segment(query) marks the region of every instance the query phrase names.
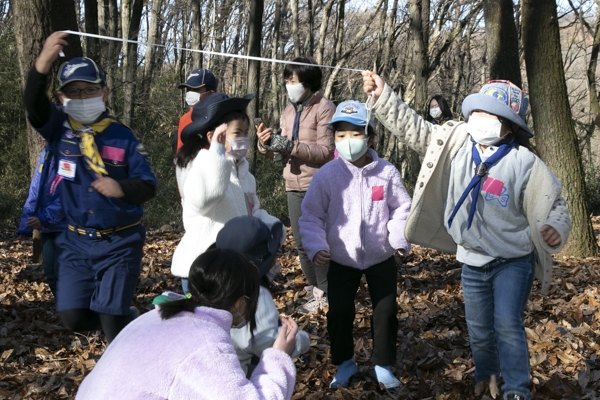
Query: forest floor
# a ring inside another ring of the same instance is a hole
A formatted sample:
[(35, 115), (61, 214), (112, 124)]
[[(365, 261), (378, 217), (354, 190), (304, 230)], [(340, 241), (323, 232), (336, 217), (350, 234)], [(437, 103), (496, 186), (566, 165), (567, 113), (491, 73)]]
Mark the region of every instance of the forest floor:
[[(411, 254), (398, 265), (398, 329), (396, 373), (404, 387), (391, 391), (381, 390), (374, 379), (369, 359), (371, 349), (370, 322), (371, 309), (366, 285), (362, 284), (358, 294), (354, 336), (358, 370), (349, 388), (331, 391), (328, 387), (336, 368), (330, 364), (325, 315), (301, 316), (293, 312), (302, 301), (304, 281), (293, 242), (290, 235), (280, 254), (283, 276), (276, 279), (272, 292), (282, 314), (293, 315), (300, 327), (311, 335), (311, 349), (296, 360), (297, 376), (294, 399), (424, 399), (439, 400), (489, 398), (485, 393), (482, 398), (474, 395), (474, 367), (469, 348), (460, 278), (460, 266), (452, 256), (416, 246)], [(73, 398), (81, 381), (94, 366), (106, 347), (103, 335), (96, 331), (87, 335), (72, 333), (61, 327), (54, 309), (54, 300), (44, 280), (41, 264), (31, 264), (31, 240), (20, 241), (13, 232), (1, 231), (0, 236), (0, 399), (58, 399)], [(568, 258), (558, 255), (555, 260), (553, 285), (548, 296), (542, 296), (536, 281), (525, 312), (525, 324), (528, 337), (534, 399), (600, 399), (600, 258)], [(148, 232), (142, 271), (134, 304), (143, 312), (150, 309), (152, 299), (163, 291), (179, 288), (179, 282), (170, 275), (170, 261), (181, 234), (168, 229)], [(600, 217), (593, 221), (596, 235), (600, 235)]]

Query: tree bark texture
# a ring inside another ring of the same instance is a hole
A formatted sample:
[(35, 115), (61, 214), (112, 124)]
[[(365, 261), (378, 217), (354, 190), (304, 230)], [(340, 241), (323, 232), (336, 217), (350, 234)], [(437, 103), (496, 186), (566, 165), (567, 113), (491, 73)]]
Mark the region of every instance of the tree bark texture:
[[(18, 59), (23, 87), (28, 73), (42, 49), (45, 39), (53, 32), (59, 30), (78, 30), (75, 9), (74, 0), (42, 0), (20, 1), (14, 0), (10, 2), (14, 15), (14, 22), (15, 36), (17, 41)], [(59, 58), (50, 73), (49, 86), (51, 94), (56, 86), (56, 76), (60, 63), (77, 56), (83, 56), (79, 36), (72, 35), (66, 38), (69, 44), (64, 50), (65, 58)], [(30, 175), (33, 176), (39, 155), (44, 146), (44, 142), (40, 135), (28, 125), (27, 134), (29, 153)]]
[[(250, 151), (247, 156), (251, 173), (254, 173), (256, 165), (256, 157), (257, 137), (253, 122), (254, 118), (259, 116), (259, 111), (260, 105), (259, 101), (260, 89), (260, 62), (255, 60), (248, 61), (248, 71), (247, 92), (255, 95), (254, 99), (249, 104), (247, 110), (251, 122), (249, 131), (250, 143)], [(248, 25), (248, 40), (247, 47), (249, 56), (260, 57), (261, 53), (262, 25), (262, 21), (264, 6), (264, 0), (254, 0), (250, 2), (250, 9)]]
[(298, 0), (290, 0), (291, 9), (292, 13), (292, 36), (294, 45), (293, 50), (294, 48), (294, 57), (301, 57), (301, 43), (299, 31), (299, 9)]
[(571, 236), (563, 251), (566, 255), (583, 257), (598, 255), (598, 248), (594, 235), (586, 201), (584, 177), (580, 151), (573, 123), (565, 79), (560, 42), (556, 0), (522, 0), (522, 27), (527, 76), (531, 98), (531, 106), (535, 130), (537, 148), (541, 156), (563, 184), (563, 195), (567, 202), (572, 222)]
[[(98, 0), (84, 0), (85, 10), (85, 33), (98, 34), (99, 25), (98, 12)], [(86, 49), (86, 56), (96, 61), (100, 61), (100, 43), (98, 38), (85, 37)]]
[(484, 12), (487, 50), (487, 57), (489, 68), (489, 79), (502, 79), (509, 80), (521, 88), (522, 86), (519, 57), (519, 45), (514, 16), (513, 5), (513, 0), (484, 0)]
[[(135, 93), (137, 69), (137, 44), (131, 43), (125, 43), (122, 50), (123, 60), (123, 104), (122, 119), (125, 125), (131, 126), (134, 116)], [(143, 0), (121, 0), (121, 15), (122, 35), (123, 39), (132, 40), (137, 40), (140, 26), (143, 7)]]
[[(161, 9), (163, 0), (152, 0), (151, 5), (150, 21), (148, 33), (148, 43), (158, 43), (159, 33), (159, 25), (162, 21)], [(152, 45), (148, 45), (146, 49), (144, 67), (144, 72), (145, 82), (150, 82), (154, 74), (156, 67), (156, 58), (155, 54), (158, 49)]]

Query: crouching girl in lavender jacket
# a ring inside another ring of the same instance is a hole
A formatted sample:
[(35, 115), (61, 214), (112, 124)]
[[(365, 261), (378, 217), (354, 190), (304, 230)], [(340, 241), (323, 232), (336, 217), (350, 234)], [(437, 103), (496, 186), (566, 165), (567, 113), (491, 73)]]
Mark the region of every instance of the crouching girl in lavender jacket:
[(229, 250), (213, 249), (201, 254), (192, 264), (189, 277), (190, 298), (166, 303), (134, 320), (115, 338), (92, 371), (83, 381), (76, 399), (145, 399), (290, 399), (293, 393), (296, 369), (288, 353), (293, 351), (297, 326), (293, 320), (282, 319), (282, 326), (272, 348), (264, 351), (258, 365), (249, 380), (241, 368), (230, 337), (230, 329), (249, 323), (252, 330), (256, 327), (255, 315), (259, 292), (258, 269), (239, 253)]
[(302, 204), (302, 215), (299, 222), (303, 245), (309, 257), (318, 268), (329, 262), (328, 280), (329, 311), (327, 315), (327, 327), (331, 344), (332, 363), (338, 366), (338, 372), (329, 387), (347, 386), (350, 378), (357, 370), (353, 357), (354, 350), (352, 328), (355, 313), (354, 300), (362, 275), (366, 277), (373, 306), (372, 326), (373, 344), (372, 360), (378, 382), (387, 388), (397, 387), (401, 383), (393, 376), (390, 366), (395, 363), (397, 328), (396, 282), (397, 272), (394, 253), (406, 254), (411, 249), (403, 234), (411, 200), (403, 185), (400, 173), (392, 164), (379, 158), (374, 150), (369, 148), (374, 138), (374, 129), (364, 104), (354, 101), (340, 103), (330, 123), (334, 128), (335, 143), (339, 158), (323, 166), (314, 176)]

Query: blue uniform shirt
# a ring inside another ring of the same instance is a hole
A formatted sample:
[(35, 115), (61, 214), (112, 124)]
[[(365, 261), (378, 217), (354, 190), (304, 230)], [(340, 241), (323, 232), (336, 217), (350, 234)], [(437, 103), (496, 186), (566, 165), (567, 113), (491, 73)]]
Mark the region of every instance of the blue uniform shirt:
[[(143, 206), (114, 198), (108, 198), (96, 191), (91, 184), (96, 178), (95, 173), (90, 169), (81, 153), (79, 146), (79, 139), (74, 136), (73, 131), (68, 122), (66, 114), (53, 105), (50, 118), (46, 124), (36, 130), (51, 144), (56, 143), (57, 152), (55, 156), (59, 165), (58, 170), (66, 168), (71, 171), (75, 169), (72, 177), (57, 176), (55, 183), (60, 180), (57, 186), (68, 223), (77, 227), (101, 230), (126, 226), (139, 221), (143, 214)], [(130, 129), (117, 122), (113, 122), (102, 132), (95, 136), (95, 141), (109, 176), (117, 181), (137, 178), (158, 184), (150, 166), (145, 149)]]

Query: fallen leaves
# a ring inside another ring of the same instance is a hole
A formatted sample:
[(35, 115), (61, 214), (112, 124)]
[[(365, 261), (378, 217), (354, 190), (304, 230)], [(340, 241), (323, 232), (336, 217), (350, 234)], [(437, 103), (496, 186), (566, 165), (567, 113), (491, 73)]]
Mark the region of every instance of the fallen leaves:
[[(307, 294), (303, 289), (305, 282), (290, 234), (280, 253), (282, 276), (276, 279), (272, 291), (281, 314), (293, 315), (300, 327), (309, 333), (312, 345), (308, 353), (296, 359), (297, 381), (293, 399), (408, 399), (451, 400), (475, 398), (474, 366), (470, 353), (460, 279), (460, 266), (452, 256), (416, 246), (412, 254), (403, 259), (398, 269), (398, 313), (399, 323), (395, 371), (404, 386), (394, 391), (381, 390), (374, 379), (370, 359), (372, 344), (370, 329), (371, 305), (366, 284), (362, 283), (357, 294), (354, 336), (358, 371), (347, 389), (329, 390), (328, 386), (336, 370), (330, 361), (325, 314), (302, 316), (294, 312)], [(29, 264), (31, 242), (20, 242), (12, 232), (0, 231), (0, 399), (72, 399), (80, 383), (94, 366), (106, 347), (103, 335), (96, 331), (85, 335), (75, 334), (62, 328), (57, 318), (51, 293), (44, 281), (41, 264)], [(600, 290), (600, 258), (563, 258), (555, 257), (554, 283), (548, 296), (542, 296), (536, 283), (526, 307), (525, 324), (529, 343), (533, 393), (535, 399), (600, 399)], [(179, 282), (170, 275), (171, 258), (181, 235), (168, 228), (148, 232), (141, 274), (134, 303), (142, 311), (150, 309), (152, 299), (165, 290), (180, 289)], [(482, 398), (491, 398), (489, 388)], [(597, 231), (600, 218), (594, 220)]]

